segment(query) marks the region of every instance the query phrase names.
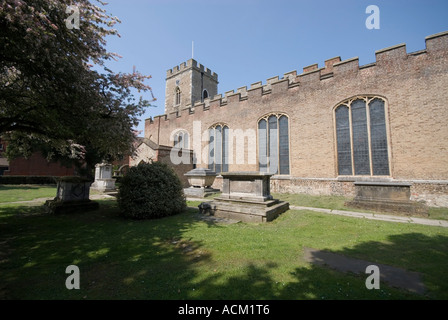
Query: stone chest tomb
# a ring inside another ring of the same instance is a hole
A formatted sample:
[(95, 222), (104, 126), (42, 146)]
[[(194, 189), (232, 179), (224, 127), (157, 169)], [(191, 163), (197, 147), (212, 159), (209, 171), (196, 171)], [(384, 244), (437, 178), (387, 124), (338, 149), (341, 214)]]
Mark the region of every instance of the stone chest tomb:
[(184, 193), (187, 197), (202, 198), (209, 195), (219, 192), (219, 190), (211, 188), (212, 185), (217, 175), (214, 171), (207, 169), (200, 168), (196, 168), (184, 174), (187, 178), (190, 185), (190, 188), (184, 188)]
[(266, 222), (271, 221), (289, 209), (289, 203), (274, 199), (270, 193), (270, 177), (274, 174), (257, 172), (230, 172), (226, 173), (221, 173), (223, 180), (223, 187), (221, 196), (217, 197), (210, 203), (211, 209), (211, 214), (218, 217), (227, 218), (238, 220), (245, 222)]
[(356, 197), (351, 201), (347, 202), (348, 206), (364, 209), (369, 209), (379, 211), (391, 212), (404, 215), (411, 215), (415, 214), (424, 216), (428, 216), (428, 208), (421, 203), (410, 200), (411, 196), (410, 190), (411, 184), (407, 183), (391, 182), (355, 182), (355, 189)]

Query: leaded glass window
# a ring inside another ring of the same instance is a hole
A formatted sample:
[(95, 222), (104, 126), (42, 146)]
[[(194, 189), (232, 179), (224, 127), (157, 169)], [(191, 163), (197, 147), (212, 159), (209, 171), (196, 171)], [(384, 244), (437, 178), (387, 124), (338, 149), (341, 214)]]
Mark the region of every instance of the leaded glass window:
[(214, 171), (219, 174), (221, 172), (227, 172), (228, 170), (229, 157), (228, 153), (229, 137), (229, 129), (227, 125), (217, 124), (209, 129), (209, 157), (208, 168)]
[(268, 161), (267, 156), (268, 156), (267, 147), (267, 120), (265, 119), (261, 119), (258, 123), (258, 127), (259, 155), (259, 168), (260, 172), (267, 172), (268, 165)]
[(268, 151), (269, 167), (269, 172), (272, 173), (277, 173), (278, 171), (278, 121), (277, 117), (273, 115), (268, 118), (268, 124), (269, 128), (268, 132), (269, 138), (269, 147)]
[(259, 170), (262, 172), (269, 172), (275, 174), (290, 174), (289, 153), (289, 121), (287, 116), (282, 114), (271, 114), (259, 120), (258, 125), (258, 152)]
[(284, 115), (279, 118), (279, 168), (281, 174), (289, 174), (289, 131), (288, 118)]
[(351, 107), (352, 124), (353, 140), (353, 155), (354, 169), (355, 175), (370, 175), (369, 147), (367, 127), (366, 105), (364, 100), (359, 99), (352, 102)]
[(337, 139), (338, 161), (338, 171), (339, 175), (351, 175), (352, 173), (351, 143), (350, 131), (349, 108), (345, 106), (340, 106), (335, 110), (336, 118), (336, 129)]
[(380, 99), (375, 99), (370, 102), (370, 125), (371, 139), (372, 165), (373, 175), (389, 175), (388, 147), (387, 140), (384, 105), (384, 101)]
[(336, 138), (338, 169), (338, 175), (390, 175), (385, 109), (385, 103), (382, 98), (374, 97), (358, 97), (358, 98), (347, 101), (338, 106), (335, 110)]
[(222, 133), (222, 151), (223, 149), (222, 156), (222, 172), (228, 172), (229, 156), (228, 150), (229, 146), (229, 129), (227, 126), (223, 126)]

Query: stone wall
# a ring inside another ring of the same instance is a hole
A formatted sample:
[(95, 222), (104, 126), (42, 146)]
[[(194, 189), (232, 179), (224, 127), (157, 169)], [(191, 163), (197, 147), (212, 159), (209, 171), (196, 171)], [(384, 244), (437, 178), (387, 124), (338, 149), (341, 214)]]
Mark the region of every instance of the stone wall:
[(434, 207), (448, 207), (448, 181), (413, 181), (411, 188), (411, 200), (424, 202), (426, 205)]
[(354, 197), (354, 186), (353, 181), (339, 181), (336, 179), (320, 179), (288, 178), (290, 179), (272, 177), (271, 180), (271, 192), (276, 193), (296, 193), (312, 195), (339, 195), (349, 197)]
[(152, 160), (156, 159), (156, 151), (151, 148), (151, 147), (144, 143), (141, 143), (137, 148), (134, 155), (129, 157), (129, 166), (134, 166), (138, 165), (141, 161), (148, 162)]

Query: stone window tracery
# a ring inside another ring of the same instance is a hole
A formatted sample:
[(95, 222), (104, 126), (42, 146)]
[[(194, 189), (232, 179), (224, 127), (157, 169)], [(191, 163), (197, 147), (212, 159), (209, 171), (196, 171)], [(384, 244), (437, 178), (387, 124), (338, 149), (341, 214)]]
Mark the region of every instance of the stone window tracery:
[(338, 105), (334, 110), (336, 133), (337, 165), (338, 175), (390, 176), (388, 136), (386, 125), (386, 104), (384, 98), (373, 96), (359, 96), (348, 100)]
[(221, 123), (217, 123), (209, 128), (209, 151), (208, 168), (219, 174), (221, 172), (228, 172), (229, 156), (228, 150), (229, 146), (229, 127), (225, 124)]
[(289, 119), (287, 115), (282, 113), (273, 113), (263, 116), (258, 122), (258, 142), (259, 170), (262, 172), (268, 172), (276, 174), (286, 175), (290, 174), (289, 151)]

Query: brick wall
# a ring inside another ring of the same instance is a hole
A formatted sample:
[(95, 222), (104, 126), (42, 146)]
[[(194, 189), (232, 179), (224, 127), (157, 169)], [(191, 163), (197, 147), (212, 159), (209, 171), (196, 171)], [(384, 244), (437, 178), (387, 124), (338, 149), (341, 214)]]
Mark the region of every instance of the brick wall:
[(72, 176), (76, 173), (74, 167), (68, 168), (56, 162), (49, 162), (39, 153), (34, 153), (31, 157), (27, 159), (23, 158), (17, 158), (10, 161), (9, 166), (9, 170), (5, 171), (3, 175), (39, 176)]
[[(326, 61), (323, 69), (315, 65), (304, 68), (304, 73), (289, 72), (282, 78), (270, 78), (264, 85), (259, 82), (208, 100), (190, 105), (176, 116), (172, 114), (164, 115), (146, 121), (145, 136), (160, 144), (170, 145), (169, 137), (172, 131), (181, 128), (189, 132), (193, 145), (199, 145), (205, 149), (197, 167), (206, 167), (207, 150), (205, 141), (198, 142), (199, 136), (195, 136), (193, 128), (199, 124), (202, 132), (215, 123), (225, 123), (232, 129), (239, 129), (243, 132), (257, 132), (258, 118), (272, 112), (281, 112), (289, 115), (290, 159), (290, 177), (274, 183), (274, 189), (285, 190), (289, 189), (298, 192), (313, 192), (338, 194), (342, 190), (349, 195), (352, 191), (347, 182), (341, 182), (337, 172), (337, 159), (335, 143), (334, 109), (340, 102), (356, 96), (381, 96), (386, 101), (387, 125), (390, 154), (390, 180), (424, 181), (441, 181), (446, 184), (448, 180), (448, 55), (448, 32), (426, 37), (426, 49), (408, 54), (404, 44), (376, 51), (376, 62), (361, 67), (357, 58), (342, 61), (337, 57)], [(258, 171), (257, 161), (252, 164), (247, 161), (249, 146), (246, 141), (244, 156), (247, 162), (240, 164), (229, 164), (229, 171)], [(233, 150), (234, 157), (239, 153)]]

